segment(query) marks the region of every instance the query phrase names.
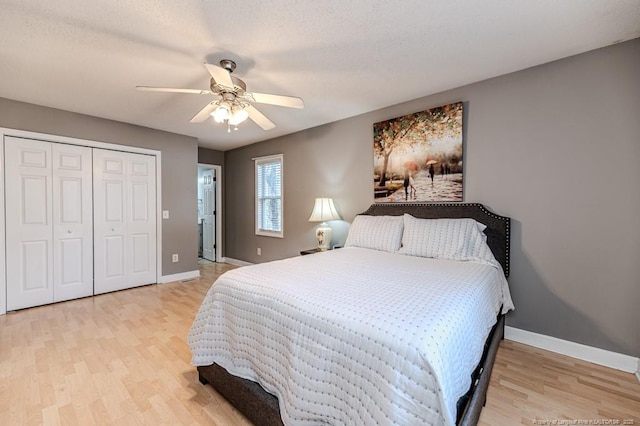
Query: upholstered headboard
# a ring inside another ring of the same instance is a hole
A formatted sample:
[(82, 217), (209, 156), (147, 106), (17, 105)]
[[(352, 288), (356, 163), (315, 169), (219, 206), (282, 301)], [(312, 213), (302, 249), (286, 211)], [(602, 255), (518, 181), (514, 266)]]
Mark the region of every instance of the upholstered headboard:
[(435, 219), (440, 218), (472, 218), (488, 227), (484, 231), (487, 236), (487, 243), (495, 257), (502, 266), (506, 277), (509, 277), (510, 229), (510, 218), (492, 213), (479, 203), (431, 204), (405, 203), (379, 203), (371, 205), (363, 214), (376, 216), (387, 215), (402, 215), (407, 213), (417, 218)]

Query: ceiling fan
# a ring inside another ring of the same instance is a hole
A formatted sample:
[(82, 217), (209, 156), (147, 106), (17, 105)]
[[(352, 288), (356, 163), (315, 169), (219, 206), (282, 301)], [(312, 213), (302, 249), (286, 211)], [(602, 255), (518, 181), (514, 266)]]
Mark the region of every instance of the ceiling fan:
[(236, 63), (228, 59), (220, 60), (220, 66), (204, 63), (205, 67), (211, 76), (210, 90), (172, 88), (143, 86), (136, 86), (137, 90), (146, 91), (210, 95), (218, 96), (216, 100), (212, 101), (191, 118), (190, 122), (195, 123), (204, 122), (210, 115), (217, 123), (226, 123), (228, 133), (232, 126), (237, 130), (237, 125), (249, 118), (266, 131), (275, 127), (274, 123), (254, 107), (251, 103), (260, 103), (295, 108), (304, 108), (303, 100), (298, 97), (252, 92), (247, 92), (245, 82), (230, 74), (236, 69)]

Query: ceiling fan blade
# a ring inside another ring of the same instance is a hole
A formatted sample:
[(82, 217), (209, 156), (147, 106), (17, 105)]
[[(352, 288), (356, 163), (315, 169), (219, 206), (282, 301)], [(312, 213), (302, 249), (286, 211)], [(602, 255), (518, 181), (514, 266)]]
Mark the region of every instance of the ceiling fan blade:
[(217, 101), (213, 101), (208, 104), (200, 111), (189, 121), (192, 123), (197, 123), (205, 121), (210, 115), (216, 107), (217, 105)]
[(304, 103), (302, 99), (298, 97), (270, 94), (261, 93), (253, 92), (245, 92), (242, 96), (248, 100), (259, 103), (270, 104), (274, 105), (301, 109), (304, 108)]
[(136, 86), (136, 89), (142, 91), (162, 92), (177, 93), (200, 94), (212, 94), (211, 90), (190, 89), (170, 88), (161, 87), (143, 86)]
[(245, 107), (249, 114), (249, 118), (251, 119), (263, 129), (268, 130), (272, 129), (276, 127), (274, 123), (270, 121), (270, 120), (254, 107), (251, 105)]
[(211, 64), (205, 62), (204, 64), (210, 74), (214, 79), (217, 83), (230, 88), (234, 88), (234, 84), (231, 78), (229, 71), (218, 66)]

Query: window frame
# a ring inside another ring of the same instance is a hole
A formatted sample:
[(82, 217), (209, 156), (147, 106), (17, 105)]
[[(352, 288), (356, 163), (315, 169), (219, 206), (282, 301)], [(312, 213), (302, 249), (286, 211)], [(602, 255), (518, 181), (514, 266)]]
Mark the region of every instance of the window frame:
[[(282, 153), (273, 155), (258, 157), (254, 158), (254, 177), (255, 187), (254, 191), (255, 215), (255, 235), (279, 238), (284, 238), (284, 157)], [(259, 171), (260, 167), (266, 164), (272, 164), (275, 163), (279, 163), (280, 167), (280, 197), (266, 197), (258, 193), (259, 189)], [(267, 230), (262, 228), (261, 218), (259, 215), (259, 206), (261, 201), (268, 198), (273, 199), (280, 199), (280, 230), (278, 231)]]

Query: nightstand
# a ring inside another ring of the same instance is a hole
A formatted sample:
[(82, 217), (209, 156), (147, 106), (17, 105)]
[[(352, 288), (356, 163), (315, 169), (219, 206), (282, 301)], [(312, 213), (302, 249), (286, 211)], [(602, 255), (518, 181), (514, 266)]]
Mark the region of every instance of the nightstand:
[(320, 252), (321, 250), (317, 248), (313, 248), (315, 249), (311, 249), (300, 251), (300, 255), (302, 255), (302, 256), (311, 254)]

